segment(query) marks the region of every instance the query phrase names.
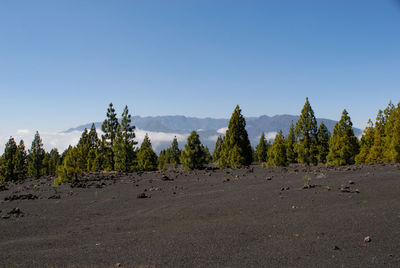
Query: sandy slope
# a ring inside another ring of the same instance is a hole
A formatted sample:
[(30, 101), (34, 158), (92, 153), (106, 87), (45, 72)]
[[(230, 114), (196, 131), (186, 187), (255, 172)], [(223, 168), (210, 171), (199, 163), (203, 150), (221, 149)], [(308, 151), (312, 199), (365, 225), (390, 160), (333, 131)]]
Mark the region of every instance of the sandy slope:
[[(41, 267), (46, 266), (113, 266), (118, 263), (127, 267), (400, 267), (400, 167), (396, 165), (371, 165), (328, 169), (324, 167), (313, 167), (309, 170), (300, 166), (285, 168), (263, 168), (259, 166), (243, 169), (206, 170), (190, 172), (173, 171), (125, 174), (104, 173), (88, 174), (84, 182), (73, 186), (64, 185), (54, 189), (51, 185), (51, 178), (44, 178), (39, 181), (28, 181), (18, 185), (10, 184), (0, 186), (0, 258), (1, 266)], [(303, 189), (305, 174), (310, 177), (313, 188)], [(136, 198), (139, 193), (144, 193), (148, 198)], [(366, 235), (373, 239), (368, 243), (364, 242)]]

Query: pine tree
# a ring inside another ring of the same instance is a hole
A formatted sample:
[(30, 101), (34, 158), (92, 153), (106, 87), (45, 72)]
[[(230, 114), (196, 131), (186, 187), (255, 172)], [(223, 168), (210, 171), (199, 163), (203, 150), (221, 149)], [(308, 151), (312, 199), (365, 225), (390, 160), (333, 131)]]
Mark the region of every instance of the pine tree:
[(288, 162), (289, 163), (297, 163), (297, 159), (296, 148), (296, 138), (294, 126), (292, 120), (290, 127), (288, 136), (286, 140), (286, 144), (287, 148), (286, 154)]
[(64, 182), (69, 182), (79, 180), (79, 178), (83, 171), (80, 169), (79, 160), (78, 162), (79, 156), (79, 150), (75, 147), (70, 147), (66, 152), (66, 154), (62, 165), (59, 166), (57, 170), (58, 179), (56, 179), (57, 181)]
[(351, 120), (346, 110), (344, 110), (341, 117), (340, 121), (336, 123), (333, 132), (332, 136), (329, 143), (330, 151), (327, 157), (327, 166), (334, 165), (338, 166), (345, 165), (350, 165), (355, 163), (355, 158), (359, 151), (359, 146), (358, 141), (354, 134)]
[(28, 158), (28, 174), (33, 177), (38, 178), (42, 175), (44, 164), (43, 166), (43, 161), (45, 157), (45, 151), (43, 148), (43, 144), (38, 131), (37, 131), (33, 140), (31, 148), (29, 151)]
[(269, 144), (265, 138), (264, 131), (261, 135), (259, 142), (255, 150), (255, 156), (254, 160), (258, 162), (267, 162), (268, 154), (267, 156)]
[(271, 166), (287, 166), (288, 164), (286, 152), (287, 152), (286, 143), (282, 130), (280, 130), (278, 134), (277, 134), (270, 150), (269, 149), (268, 161), (268, 165)]
[(205, 164), (207, 164), (211, 162), (212, 158), (211, 154), (207, 146), (204, 147), (205, 160)]
[(397, 120), (396, 120), (392, 130), (392, 138), (391, 138), (389, 146), (388, 145), (387, 158), (388, 158), (390, 162), (400, 162), (400, 115)]
[(133, 170), (134, 166), (135, 156), (135, 151), (134, 147), (138, 142), (134, 141), (135, 135), (134, 131), (136, 126), (132, 126), (131, 123), (132, 119), (127, 106), (125, 106), (122, 116), (121, 122), (117, 129), (117, 133), (115, 143), (112, 149), (114, 153), (115, 159), (115, 169), (121, 171), (128, 171)]
[(145, 137), (137, 154), (138, 169), (141, 170), (149, 170), (147, 171), (156, 170), (157, 168), (157, 156), (153, 150), (152, 147), (151, 142), (147, 134), (146, 133)]
[(168, 162), (166, 156), (166, 150), (161, 150), (158, 158), (158, 168), (161, 170), (166, 170), (167, 168), (167, 164)]
[(56, 175), (58, 165), (60, 165), (60, 156), (58, 150), (55, 148), (51, 150), (49, 154), (48, 169), (48, 175), (52, 176)]
[(329, 152), (329, 143), (330, 135), (329, 131), (322, 121), (319, 127), (317, 132), (318, 150), (318, 162), (324, 164), (326, 163), (326, 158)]
[(385, 125), (384, 133), (384, 137), (383, 158), (384, 162), (398, 162), (399, 157), (398, 156), (399, 152), (396, 148), (398, 147), (398, 140), (399, 132), (400, 110), (400, 102), (397, 107), (397, 108), (390, 102), (384, 112), (386, 120)]
[(17, 179), (15, 172), (16, 170), (16, 163), (15, 159), (18, 152), (18, 148), (16, 143), (13, 137), (10, 137), (9, 141), (6, 143), (4, 153), (1, 158), (0, 163), (0, 173), (2, 180), (7, 181), (16, 181)]
[(86, 170), (91, 171), (97, 171), (101, 169), (101, 165), (100, 167), (96, 166), (96, 157), (99, 149), (100, 143), (97, 133), (96, 127), (94, 123), (93, 123), (89, 132), (88, 135), (89, 150), (88, 152), (87, 159)]
[(383, 163), (384, 161), (385, 134), (386, 118), (384, 113), (381, 109), (380, 111), (379, 109), (375, 124), (374, 138), (374, 142), (371, 148), (370, 149), (367, 159), (367, 163)]
[(296, 152), (298, 156), (298, 160), (300, 163), (304, 163), (308, 165), (311, 163), (315, 165), (318, 163), (317, 141), (317, 122), (310, 104), (307, 97), (306, 102), (303, 108), (299, 119), (296, 124), (295, 131), (296, 136), (298, 137), (298, 141), (296, 145)]
[(189, 137), (188, 136), (187, 142), (185, 146), (185, 148), (181, 153), (181, 162), (183, 166), (184, 167), (189, 170), (198, 169), (202, 168), (207, 161), (207, 153), (204, 147), (201, 143), (199, 136), (196, 131), (192, 131)]
[(252, 150), (249, 139), (248, 138), (248, 134), (245, 128), (246, 124), (245, 118), (242, 116), (240, 107), (237, 105), (230, 119), (224, 140), (222, 148), (221, 155), (218, 162), (220, 167), (228, 167), (247, 166), (251, 164), (253, 159)]
[(356, 157), (355, 159), (356, 163), (360, 164), (365, 163), (369, 163), (369, 155), (371, 148), (374, 144), (375, 130), (373, 122), (369, 119), (367, 126), (364, 130), (361, 138), (360, 145), (360, 152)]
[(168, 156), (168, 163), (173, 164), (175, 168), (176, 167), (180, 164), (180, 158), (181, 150), (179, 149), (178, 142), (176, 136), (175, 136), (173, 140), (170, 148), (168, 148), (166, 153)]
[(76, 147), (77, 149), (78, 155), (78, 159), (77, 159), (80, 170), (85, 171), (86, 171), (87, 167), (88, 158), (90, 147), (90, 143), (88, 130), (85, 128), (78, 143)]
[(17, 180), (22, 180), (26, 178), (27, 174), (27, 155), (25, 147), (24, 142), (25, 141), (21, 140), (17, 148), (17, 153), (15, 159), (15, 169), (14, 173)]
[(109, 107), (107, 110), (107, 115), (106, 113), (107, 119), (103, 122), (102, 126), (102, 130), (104, 134), (102, 138), (104, 142), (104, 148), (103, 155), (105, 158), (105, 160), (103, 164), (103, 168), (106, 169), (115, 170), (114, 166), (115, 164), (113, 148), (117, 133), (118, 126), (119, 124), (115, 110), (112, 103), (110, 103)]
[(223, 139), (221, 136), (218, 136), (216, 143), (215, 148), (213, 152), (212, 159), (213, 162), (218, 162), (219, 159), (221, 154), (222, 149)]

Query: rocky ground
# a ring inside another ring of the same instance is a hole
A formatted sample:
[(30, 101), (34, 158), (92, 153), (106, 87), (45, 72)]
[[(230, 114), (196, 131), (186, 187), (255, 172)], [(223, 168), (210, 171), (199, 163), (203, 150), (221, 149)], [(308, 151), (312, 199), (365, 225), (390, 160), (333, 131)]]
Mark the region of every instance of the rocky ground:
[(208, 169), (197, 171), (170, 170), (161, 172), (125, 173), (102, 172), (86, 174), (82, 181), (53, 187), (51, 177), (16, 184), (6, 183), (0, 185), (0, 267), (110, 267), (114, 266), (129, 267), (400, 267), (400, 165), (371, 165), (334, 168), (294, 166), (286, 168), (263, 168), (259, 165), (242, 169)]

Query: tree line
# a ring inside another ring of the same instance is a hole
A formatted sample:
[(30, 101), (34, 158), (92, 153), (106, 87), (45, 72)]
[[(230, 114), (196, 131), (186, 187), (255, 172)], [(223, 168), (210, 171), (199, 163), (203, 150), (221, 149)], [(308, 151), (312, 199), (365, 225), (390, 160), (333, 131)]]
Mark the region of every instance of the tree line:
[(84, 172), (105, 170), (110, 171), (150, 171), (160, 169), (167, 169), (169, 165), (176, 167), (180, 165), (189, 170), (194, 169), (199, 169), (212, 162), (219, 167), (236, 167), (247, 166), (254, 162), (259, 162), (269, 166), (285, 166), (295, 163), (310, 165), (324, 164), (328, 166), (337, 166), (363, 163), (400, 162), (400, 103), (395, 107), (391, 102), (384, 111), (379, 111), (375, 123), (370, 120), (364, 131), (360, 141), (355, 137), (351, 120), (345, 109), (340, 119), (336, 124), (331, 134), (323, 123), (318, 126), (314, 112), (307, 98), (297, 123), (291, 123), (288, 135), (284, 136), (282, 131), (278, 132), (272, 144), (265, 137), (263, 132), (257, 145), (254, 149), (250, 144), (246, 128), (246, 123), (239, 106), (235, 108), (229, 122), (226, 134), (218, 137), (213, 154), (202, 144), (198, 133), (194, 131), (189, 135), (182, 151), (179, 147), (177, 137), (174, 138), (169, 148), (162, 150), (158, 156), (154, 151), (149, 137), (147, 133), (140, 147), (135, 140), (135, 127), (132, 123), (132, 117), (126, 105), (119, 120), (112, 103), (108, 107), (105, 119), (101, 128), (103, 134), (99, 137), (94, 123), (89, 129), (84, 130), (77, 145), (68, 147), (61, 155), (55, 148), (46, 153), (38, 131), (36, 133), (30, 149), (26, 151), (23, 139), (17, 144), (12, 136), (6, 144), (4, 152), (0, 159), (0, 181), (19, 181), (24, 179), (28, 176), (36, 178), (46, 175), (53, 176), (57, 175), (56, 183), (75, 180), (79, 179)]

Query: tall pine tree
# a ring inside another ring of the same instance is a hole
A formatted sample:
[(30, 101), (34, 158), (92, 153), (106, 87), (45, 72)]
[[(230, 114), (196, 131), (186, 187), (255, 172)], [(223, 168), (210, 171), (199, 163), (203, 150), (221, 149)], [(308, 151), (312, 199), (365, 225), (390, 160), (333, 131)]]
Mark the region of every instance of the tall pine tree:
[(330, 135), (329, 131), (323, 122), (321, 122), (320, 126), (319, 126), (317, 134), (318, 148), (318, 162), (324, 164), (326, 163), (326, 158), (329, 152), (329, 145)]
[(135, 126), (131, 125), (132, 119), (127, 106), (125, 106), (122, 116), (121, 122), (119, 126), (117, 127), (117, 131), (115, 143), (112, 149), (115, 157), (115, 169), (121, 171), (130, 171), (134, 169), (135, 155), (135, 150), (134, 146), (138, 143), (134, 140), (135, 138)]
[(212, 159), (213, 162), (218, 162), (219, 159), (221, 154), (222, 149), (223, 139), (221, 136), (218, 136), (216, 143), (215, 148), (213, 152)]
[(296, 143), (296, 138), (294, 126), (292, 121), (290, 126), (288, 135), (286, 141), (286, 154), (288, 162), (289, 163), (297, 163)]
[(43, 170), (44, 166), (43, 163), (45, 156), (45, 151), (43, 147), (43, 144), (38, 131), (37, 131), (35, 135), (34, 139), (32, 142), (31, 149), (27, 151), (29, 152), (28, 157), (28, 174), (33, 177), (38, 178), (43, 174)]
[(111, 102), (107, 111), (106, 118), (102, 125), (102, 131), (105, 133), (102, 137), (103, 141), (103, 145), (104, 145), (102, 154), (104, 158), (103, 168), (109, 170), (114, 170), (115, 161), (114, 158), (114, 153), (112, 149), (116, 138), (118, 126), (119, 126), (118, 118), (112, 103)]
[(17, 148), (17, 152), (15, 160), (15, 172), (14, 172), (17, 179), (18, 180), (22, 180), (26, 178), (27, 174), (27, 155), (24, 142), (25, 141), (21, 140)]
[(2, 156), (0, 160), (0, 175), (3, 181), (16, 181), (17, 177), (15, 173), (16, 169), (16, 157), (18, 152), (18, 148), (16, 143), (13, 137), (10, 137), (9, 141), (6, 143), (4, 153)]
[(265, 138), (264, 132), (263, 132), (260, 137), (260, 139), (258, 145), (256, 146), (255, 153), (255, 159), (253, 160), (260, 162), (267, 162), (268, 154), (267, 156), (269, 144)]
[(360, 153), (356, 156), (355, 161), (360, 164), (365, 163), (369, 163), (370, 159), (369, 158), (369, 154), (374, 143), (375, 131), (374, 125), (370, 118), (367, 124), (367, 125), (367, 126), (364, 130), (361, 138), (360, 145)]
[(178, 142), (176, 136), (175, 136), (170, 147), (168, 148), (166, 153), (168, 157), (168, 163), (173, 164), (175, 168), (176, 167), (180, 164), (180, 158), (181, 150), (179, 149)]
[(271, 166), (287, 166), (288, 164), (286, 152), (287, 152), (286, 143), (285, 139), (283, 135), (282, 130), (280, 130), (278, 134), (276, 136), (272, 145), (271, 149), (269, 150), (268, 161), (268, 165)]
[(209, 157), (205, 148), (201, 143), (198, 133), (196, 131), (192, 131), (190, 135), (187, 140), (187, 144), (186, 142), (185, 148), (181, 153), (181, 162), (183, 166), (184, 167), (189, 170), (202, 168), (207, 162), (207, 158)]
[(332, 136), (329, 143), (330, 151), (327, 157), (327, 166), (335, 165), (337, 166), (354, 164), (356, 155), (359, 153), (359, 144), (357, 139), (354, 135), (354, 133), (351, 120), (346, 110), (344, 110), (341, 117), (340, 121), (336, 123), (333, 132)]
[(240, 107), (237, 105), (230, 119), (224, 140), (222, 148), (221, 155), (219, 159), (219, 166), (224, 167), (231, 166), (229, 167), (247, 166), (251, 164), (253, 160), (252, 150), (246, 129), (246, 122), (244, 117), (242, 116)]
[(147, 171), (156, 170), (157, 168), (157, 156), (153, 150), (150, 139), (149, 138), (147, 133), (145, 137), (137, 154), (138, 169), (141, 170), (149, 170)]
[(306, 102), (301, 112), (300, 118), (296, 123), (295, 132), (298, 139), (296, 146), (296, 152), (298, 156), (298, 160), (300, 163), (304, 163), (308, 165), (311, 163), (315, 165), (319, 162), (317, 157), (318, 153), (317, 148), (317, 122), (310, 104), (307, 97)]

